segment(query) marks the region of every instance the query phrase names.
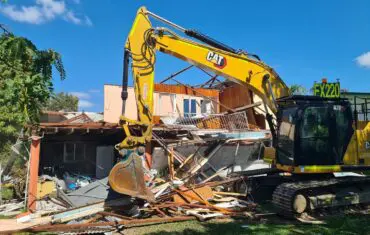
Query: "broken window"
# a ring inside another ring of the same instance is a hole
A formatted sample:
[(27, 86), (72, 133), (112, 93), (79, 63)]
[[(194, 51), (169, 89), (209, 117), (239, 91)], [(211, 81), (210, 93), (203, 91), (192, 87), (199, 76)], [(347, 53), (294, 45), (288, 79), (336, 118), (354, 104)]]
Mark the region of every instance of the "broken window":
[(209, 114), (213, 113), (212, 110), (212, 102), (209, 100), (201, 100), (200, 103), (201, 109), (201, 113), (204, 114)]

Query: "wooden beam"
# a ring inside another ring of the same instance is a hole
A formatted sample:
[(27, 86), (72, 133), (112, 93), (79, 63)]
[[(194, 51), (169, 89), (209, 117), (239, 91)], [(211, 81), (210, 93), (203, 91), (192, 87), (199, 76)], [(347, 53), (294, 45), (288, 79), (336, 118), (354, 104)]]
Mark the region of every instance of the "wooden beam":
[(172, 181), (174, 178), (174, 164), (173, 147), (168, 148), (171, 150), (168, 153), (168, 162), (169, 172), (170, 180)]
[(152, 151), (151, 142), (148, 142), (145, 147), (145, 157), (147, 164), (150, 170), (152, 167)]
[(40, 153), (40, 147), (41, 139), (39, 138), (33, 138), (31, 142), (30, 155), (30, 160), (29, 158), (30, 163), (30, 167), (28, 187), (28, 202), (27, 206), (29, 211), (34, 212), (36, 209), (37, 192), (38, 174), (39, 167)]

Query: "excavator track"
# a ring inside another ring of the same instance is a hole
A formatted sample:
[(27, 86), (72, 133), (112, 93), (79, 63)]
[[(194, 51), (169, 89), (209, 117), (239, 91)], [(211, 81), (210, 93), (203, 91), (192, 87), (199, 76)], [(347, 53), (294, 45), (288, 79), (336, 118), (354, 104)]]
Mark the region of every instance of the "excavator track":
[(294, 217), (304, 212), (311, 212), (321, 208), (348, 206), (358, 204), (366, 204), (370, 202), (370, 177), (340, 177), (324, 180), (298, 181), (280, 184), (275, 190), (272, 197), (274, 206), (278, 209), (278, 213), (287, 217)]

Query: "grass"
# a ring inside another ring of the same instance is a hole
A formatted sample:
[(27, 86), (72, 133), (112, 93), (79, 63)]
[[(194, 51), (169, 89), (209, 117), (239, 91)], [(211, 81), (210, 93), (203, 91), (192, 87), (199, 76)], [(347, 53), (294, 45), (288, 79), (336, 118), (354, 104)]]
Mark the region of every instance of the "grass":
[(233, 234), (269, 234), (267, 235), (278, 234), (284, 235), (293, 234), (316, 234), (328, 235), (355, 234), (370, 234), (370, 215), (348, 215), (328, 218), (325, 225), (310, 225), (298, 223), (292, 220), (284, 220), (276, 218), (271, 221), (255, 222), (228, 219), (226, 220), (213, 220), (205, 222), (191, 221), (154, 225), (141, 227), (131, 228), (124, 231), (124, 234), (128, 234), (132, 235), (143, 234), (160, 235), (165, 234), (220, 234), (224, 235)]

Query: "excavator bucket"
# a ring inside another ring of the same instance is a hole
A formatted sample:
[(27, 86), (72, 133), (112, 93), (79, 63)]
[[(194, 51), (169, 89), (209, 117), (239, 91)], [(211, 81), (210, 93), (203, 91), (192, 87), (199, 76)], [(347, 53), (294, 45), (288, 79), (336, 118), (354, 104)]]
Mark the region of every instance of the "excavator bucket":
[(117, 192), (123, 194), (143, 199), (153, 203), (154, 199), (154, 196), (151, 191), (147, 188), (145, 183), (143, 167), (142, 160), (137, 154), (130, 154), (127, 159), (116, 164), (112, 169), (109, 175), (109, 183), (112, 189)]

